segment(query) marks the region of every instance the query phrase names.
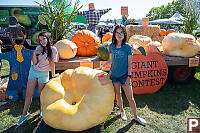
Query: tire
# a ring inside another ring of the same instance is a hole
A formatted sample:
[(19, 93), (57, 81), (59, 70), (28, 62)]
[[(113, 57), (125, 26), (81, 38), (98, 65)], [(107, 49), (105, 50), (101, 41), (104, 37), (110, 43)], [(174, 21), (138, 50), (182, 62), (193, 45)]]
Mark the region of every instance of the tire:
[(168, 80), (172, 83), (176, 83), (181, 84), (186, 83), (194, 79), (194, 76), (196, 72), (196, 67), (180, 66), (171, 66), (170, 68), (169, 66)]

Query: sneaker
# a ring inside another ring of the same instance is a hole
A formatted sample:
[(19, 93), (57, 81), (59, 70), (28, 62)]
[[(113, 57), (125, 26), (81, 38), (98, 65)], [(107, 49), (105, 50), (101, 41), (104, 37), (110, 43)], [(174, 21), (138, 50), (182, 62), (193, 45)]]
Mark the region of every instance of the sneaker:
[(144, 126), (145, 126), (147, 122), (142, 118), (138, 117), (136, 118), (138, 119), (134, 119), (135, 121)]
[(26, 120), (30, 117), (30, 113), (26, 114), (28, 115), (23, 116), (22, 115), (17, 123), (18, 127), (20, 125)]
[(42, 112), (40, 112), (40, 116), (42, 119)]
[(121, 119), (125, 121), (127, 120), (127, 115), (126, 117), (125, 111), (123, 112), (121, 112)]

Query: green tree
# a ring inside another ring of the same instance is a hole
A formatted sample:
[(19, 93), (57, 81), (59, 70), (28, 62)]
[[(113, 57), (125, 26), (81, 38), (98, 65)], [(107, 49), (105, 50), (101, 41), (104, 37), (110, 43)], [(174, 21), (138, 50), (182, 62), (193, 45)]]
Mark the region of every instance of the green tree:
[(172, 1), (172, 3), (168, 3), (165, 7), (165, 5), (161, 5), (160, 7), (155, 7), (151, 8), (149, 12), (146, 16), (149, 17), (150, 22), (152, 20), (153, 20), (165, 18), (170, 18), (174, 13), (178, 12), (183, 16), (185, 17), (185, 13), (186, 15), (185, 11), (184, 6), (185, 8), (185, 1), (187, 0), (175, 0), (177, 1)]
[(132, 23), (136, 22), (136, 19), (129, 19), (128, 18), (127, 23)]
[[(71, 33), (72, 28), (73, 30), (72, 24), (72, 20), (76, 17), (78, 10), (83, 7), (81, 5), (79, 8), (79, 0), (76, 0), (74, 3), (73, 9), (72, 6), (73, 0), (68, 0), (67, 2), (64, 0), (58, 0), (58, 1), (53, 3), (48, 0), (44, 0), (44, 3), (42, 4), (38, 3), (41, 8), (42, 8), (44, 12), (42, 15), (43, 21), (45, 21), (48, 27), (48, 32), (50, 32), (54, 45), (58, 40), (62, 40), (65, 36), (66, 37), (68, 38), (67, 33)], [(68, 11), (71, 9), (73, 11)]]
[(186, 13), (185, 18), (183, 22), (184, 26), (183, 31), (185, 33), (194, 35), (193, 34), (193, 30), (195, 30), (196, 29), (198, 24), (197, 21), (199, 17), (199, 11), (197, 7), (198, 3), (198, 1), (193, 1), (195, 0), (191, 1), (187, 0), (186, 3), (185, 7), (185, 11)]

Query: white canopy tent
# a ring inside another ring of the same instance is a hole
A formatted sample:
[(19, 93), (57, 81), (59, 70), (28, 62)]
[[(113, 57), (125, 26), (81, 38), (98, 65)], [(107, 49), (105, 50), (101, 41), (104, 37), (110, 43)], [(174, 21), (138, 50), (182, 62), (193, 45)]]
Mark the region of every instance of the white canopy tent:
[(149, 21), (150, 24), (183, 24), (183, 22), (171, 19), (159, 19), (157, 20)]
[(180, 21), (178, 20), (184, 20), (184, 17), (177, 12), (169, 19)]

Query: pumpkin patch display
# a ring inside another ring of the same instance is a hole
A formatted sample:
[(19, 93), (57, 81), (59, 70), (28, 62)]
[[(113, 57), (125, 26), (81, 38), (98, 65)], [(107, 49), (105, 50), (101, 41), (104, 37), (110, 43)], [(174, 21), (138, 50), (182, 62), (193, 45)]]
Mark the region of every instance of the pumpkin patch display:
[(75, 57), (77, 52), (77, 48), (76, 44), (69, 40), (65, 39), (58, 41), (54, 46), (57, 48), (59, 56), (59, 58), (64, 59), (69, 59)]
[(193, 56), (197, 54), (199, 50), (199, 44), (196, 40), (195, 37), (189, 34), (179, 33), (172, 33), (168, 35), (163, 39), (162, 44), (163, 48), (163, 52), (165, 55), (174, 56), (189, 57)]
[(145, 48), (147, 44), (151, 42), (153, 40), (151, 38), (146, 36), (140, 35), (135, 35), (131, 36), (128, 42), (130, 44), (134, 42), (136, 42), (143, 46)]
[(112, 36), (113, 34), (109, 32), (105, 34), (102, 39), (102, 43), (104, 43), (108, 41), (108, 42), (112, 42)]
[(69, 69), (61, 73), (59, 77), (51, 79), (46, 85), (42, 91), (40, 98), (41, 100), (41, 106), (43, 118), (46, 124), (54, 128), (69, 131), (82, 131), (88, 129), (97, 125), (105, 121), (107, 117), (111, 112), (113, 108), (115, 95), (114, 92), (114, 88), (111, 80), (108, 79), (106, 84), (102, 85), (99, 79), (103, 75), (108, 75), (107, 73), (99, 70), (92, 69), (88, 67), (79, 67), (75, 69)]
[(141, 55), (133, 55), (132, 60), (132, 75), (131, 73), (132, 79), (131, 77), (133, 93), (137, 94), (154, 93), (160, 89), (164, 84), (167, 78), (168, 72), (168, 68), (166, 63), (162, 56), (159, 54), (148, 54), (147, 56)]
[(71, 41), (75, 43), (76, 44), (78, 48), (77, 51), (77, 55), (82, 56), (93, 56), (97, 54), (97, 49), (100, 45), (100, 41), (99, 37), (96, 36), (92, 31), (86, 30), (80, 30), (78, 31), (72, 36)]
[(166, 36), (167, 34), (166, 30), (164, 29), (160, 29), (160, 34), (159, 32), (160, 36)]
[(108, 47), (109, 47), (108, 43), (106, 43), (102, 45), (97, 49), (97, 56), (100, 60), (101, 59), (105, 61), (109, 59), (109, 54)]
[(161, 55), (162, 54), (161, 51), (163, 51), (161, 43), (156, 41), (151, 41), (153, 42), (148, 43), (146, 46), (145, 50), (148, 56), (148, 54), (159, 54)]

